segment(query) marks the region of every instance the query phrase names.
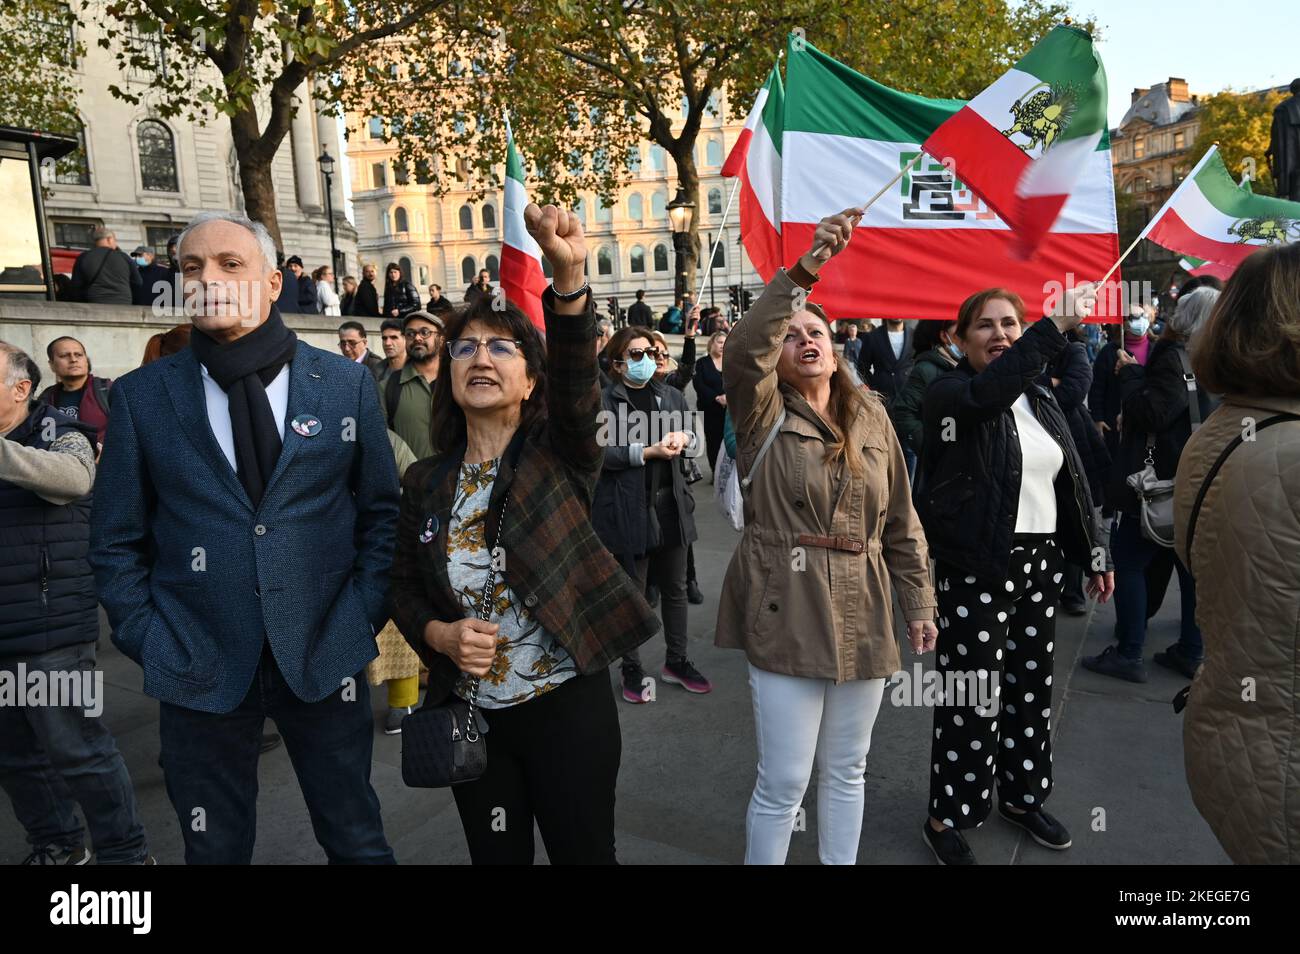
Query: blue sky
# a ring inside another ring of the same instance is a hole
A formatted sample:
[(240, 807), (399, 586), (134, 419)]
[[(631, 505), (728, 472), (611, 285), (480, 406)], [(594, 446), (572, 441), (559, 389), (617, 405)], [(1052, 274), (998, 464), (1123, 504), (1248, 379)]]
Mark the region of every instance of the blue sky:
[(1175, 3), (1159, 3), (1152, 0), (1071, 0), (1071, 5), (1080, 18), (1094, 17), (1103, 32), (1099, 47), (1107, 73), (1110, 96), (1108, 124), (1116, 126), (1129, 106), (1133, 87), (1149, 87), (1172, 76), (1186, 78), (1192, 93), (1213, 93), (1228, 87), (1240, 90), (1286, 85), (1300, 75), (1300, 4), (1293, 0), (1246, 0), (1233, 3), (1222, 0), (1181, 0)]

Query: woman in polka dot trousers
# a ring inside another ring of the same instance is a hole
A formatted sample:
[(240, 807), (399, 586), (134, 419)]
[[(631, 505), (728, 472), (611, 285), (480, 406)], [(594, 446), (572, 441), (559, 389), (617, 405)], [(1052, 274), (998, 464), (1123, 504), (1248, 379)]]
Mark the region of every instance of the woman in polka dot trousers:
[(1054, 314), (1025, 328), (1023, 301), (1013, 292), (992, 288), (972, 296), (960, 307), (956, 335), (965, 356), (957, 367), (938, 378), (925, 394), (923, 455), (914, 496), (936, 564), (939, 629), (936, 667), (945, 679), (934, 717), (926, 841), (941, 864), (975, 864), (975, 857), (961, 832), (984, 824), (996, 796), (1000, 815), (1048, 848), (1063, 850), (1072, 844), (1067, 829), (1042, 807), (1052, 791), (1050, 727), (1054, 628), (1066, 560), (1092, 568), (1088, 590), (1104, 602), (1114, 589), (1107, 550), (1096, 529), (1088, 484), (1066, 420), (1049, 389), (1035, 383), (1044, 368), (1066, 345), (1065, 332), (1081, 323), (1095, 303), (1095, 287), (1083, 285), (1064, 294)]

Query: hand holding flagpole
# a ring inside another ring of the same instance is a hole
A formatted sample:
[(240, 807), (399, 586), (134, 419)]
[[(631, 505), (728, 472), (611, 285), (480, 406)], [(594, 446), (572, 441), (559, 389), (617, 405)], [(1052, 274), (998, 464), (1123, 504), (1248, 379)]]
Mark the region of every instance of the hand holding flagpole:
[[(900, 169), (898, 173), (885, 184), (870, 198), (862, 205), (852, 210), (857, 213), (854, 225), (859, 221), (869, 208), (900, 180), (910, 170), (916, 165), (925, 154), (924, 152), (919, 152), (912, 159)], [(827, 249), (820, 244), (811, 250), (810, 254), (824, 264), (830, 257), (829, 253), (824, 255), (820, 254)]]

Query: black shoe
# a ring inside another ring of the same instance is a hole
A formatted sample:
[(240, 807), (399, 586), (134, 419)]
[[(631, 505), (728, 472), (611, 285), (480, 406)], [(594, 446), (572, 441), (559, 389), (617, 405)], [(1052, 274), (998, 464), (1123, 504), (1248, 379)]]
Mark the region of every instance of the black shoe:
[(927, 845), (934, 855), (938, 863), (945, 866), (974, 865), (978, 863), (968, 844), (960, 832), (952, 828), (947, 828), (941, 833), (934, 831), (927, 818), (923, 825), (923, 836)]
[(267, 733), (262, 735), (260, 743), (260, 753), (264, 754), (278, 747), (282, 744), (282, 739), (277, 733)]
[(1068, 832), (1061, 823), (1044, 810), (1028, 811), (1018, 814), (1010, 811), (999, 801), (999, 814), (1004, 820), (1025, 830), (1039, 845), (1054, 850), (1065, 850), (1071, 846), (1072, 840)]
[(640, 666), (623, 665), (621, 669), (621, 688), (623, 699), (627, 702), (633, 704), (642, 704), (650, 701), (645, 692), (645, 673)]
[(700, 589), (696, 580), (689, 580), (687, 583), (687, 591), (688, 601), (690, 604), (699, 605), (704, 602), (704, 597)]
[(1064, 600), (1061, 605), (1062, 610), (1066, 615), (1073, 616), (1082, 616), (1087, 614), (1087, 602), (1083, 600)]
[(648, 584), (646, 588), (645, 595), (646, 601), (652, 608), (658, 605), (660, 598), (660, 593), (658, 585)]
[(1202, 660), (1190, 658), (1184, 654), (1179, 645), (1175, 644), (1163, 652), (1157, 652), (1152, 659), (1154, 663), (1179, 673), (1190, 679), (1194, 678)]
[(1147, 683), (1148, 677), (1142, 659), (1130, 660), (1120, 656), (1115, 646), (1109, 646), (1101, 653), (1094, 656), (1086, 656), (1081, 659), (1082, 666), (1090, 671), (1136, 683)]
[(88, 864), (92, 857), (90, 852), (83, 845), (71, 846), (44, 845), (38, 847), (27, 856), (21, 864), (27, 866), (61, 865), (72, 866), (83, 866)]

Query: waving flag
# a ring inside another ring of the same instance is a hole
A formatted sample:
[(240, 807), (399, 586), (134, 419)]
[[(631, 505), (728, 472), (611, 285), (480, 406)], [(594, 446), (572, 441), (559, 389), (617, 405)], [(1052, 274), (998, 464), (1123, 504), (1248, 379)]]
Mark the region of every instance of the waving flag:
[(1147, 225), (1141, 235), (1174, 252), (1206, 261), (1231, 272), (1249, 255), (1260, 247), (1300, 241), (1300, 204), (1275, 197), (1254, 194), (1248, 181), (1238, 185), (1227, 170), (1216, 146), (1212, 146)]
[(774, 65), (747, 118), (744, 128), (722, 166), (723, 177), (741, 177), (741, 236), (750, 259), (766, 283), (782, 265), (780, 201), (782, 120), (784, 97), (779, 69)]
[(508, 300), (524, 311), (538, 329), (545, 329), (541, 296), (549, 284), (543, 273), (540, 248), (527, 231), (523, 213), (528, 201), (524, 183), (523, 168), (507, 118), (507, 157), (503, 209), (503, 242), (500, 269), (500, 282)]
[(1018, 252), (1027, 256), (1042, 241), (1081, 181), (1100, 156), (1109, 161), (1106, 139), (1106, 76), (1089, 34), (1074, 26), (1057, 26), (1005, 74), (934, 130), (922, 144), (925, 152), (941, 161), (952, 158), (957, 173), (1017, 234)]
[[(980, 289), (1001, 285), (1020, 293), (1033, 317), (1073, 274), (1076, 281), (1097, 280), (1119, 257), (1109, 144), (1104, 136), (1056, 221), (1029, 260), (1016, 256), (1012, 231), (965, 182), (960, 165), (955, 176), (928, 154), (867, 211), (847, 248), (824, 267), (813, 297), (834, 318), (954, 319), (961, 301)], [(783, 264), (791, 263), (810, 246), (816, 225), (822, 217), (862, 203), (919, 154), (922, 142), (965, 105), (961, 101), (929, 99), (884, 87), (803, 42), (788, 46), (782, 151), (782, 218)], [(1093, 320), (1116, 319), (1122, 307), (1103, 296)]]

